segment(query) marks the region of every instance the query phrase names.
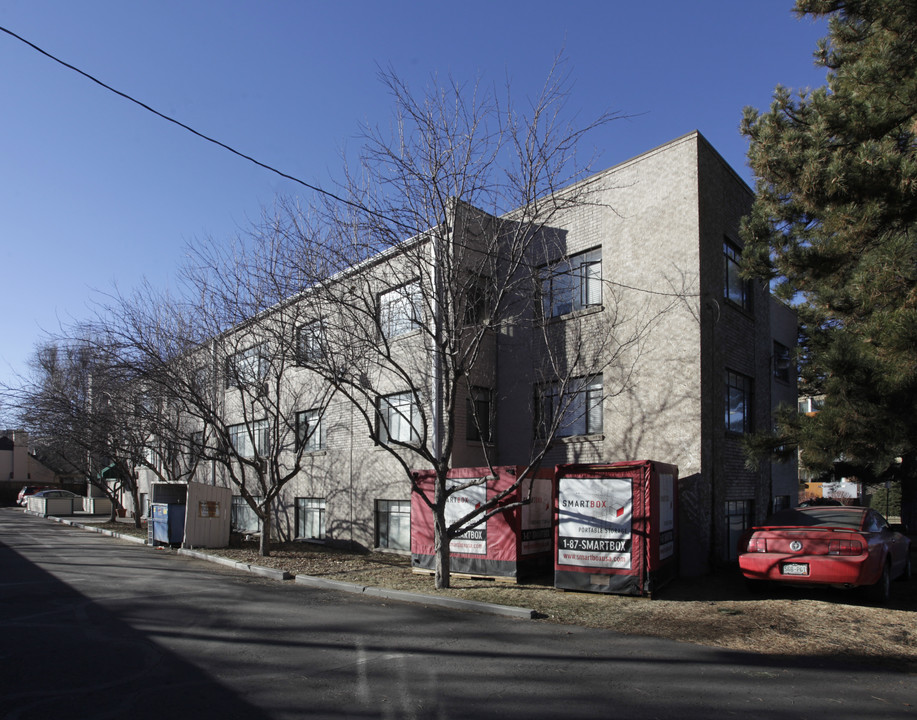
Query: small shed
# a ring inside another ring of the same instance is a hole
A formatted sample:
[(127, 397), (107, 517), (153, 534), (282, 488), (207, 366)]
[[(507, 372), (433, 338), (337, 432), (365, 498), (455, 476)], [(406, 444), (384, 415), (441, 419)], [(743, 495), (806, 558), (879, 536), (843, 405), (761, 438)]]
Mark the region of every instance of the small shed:
[[(229, 488), (190, 482), (186, 484), (168, 483), (155, 483), (150, 486), (150, 502), (152, 518), (149, 537), (152, 545), (161, 542), (178, 543), (187, 548), (216, 548), (229, 546), (232, 492)], [(157, 538), (157, 527), (165, 534)], [(161, 522), (157, 525), (157, 516)]]
[[(451, 571), (458, 574), (500, 578), (515, 578), (540, 571), (550, 571), (552, 558), (552, 496), (553, 472), (541, 471), (533, 478), (527, 478), (502, 503), (507, 505), (526, 500), (525, 504), (495, 515), (482, 524), (451, 540), (450, 545)], [(446, 507), (446, 520), (450, 524), (460, 519), (476, 506), (505, 491), (517, 481), (524, 468), (515, 466), (500, 466), (492, 474), (489, 468), (456, 468), (449, 472), (448, 481), (453, 487), (478, 478), (487, 480), (477, 485), (472, 485), (451, 495)], [(433, 513), (416, 491), (411, 501), (411, 541), (412, 567), (418, 572), (435, 570)], [(415, 483), (432, 498), (435, 476), (432, 471), (415, 472)]]
[(677, 575), (677, 466), (653, 461), (637, 461), (606, 464), (557, 466), (555, 478), (555, 587), (562, 589), (634, 595), (650, 595)]

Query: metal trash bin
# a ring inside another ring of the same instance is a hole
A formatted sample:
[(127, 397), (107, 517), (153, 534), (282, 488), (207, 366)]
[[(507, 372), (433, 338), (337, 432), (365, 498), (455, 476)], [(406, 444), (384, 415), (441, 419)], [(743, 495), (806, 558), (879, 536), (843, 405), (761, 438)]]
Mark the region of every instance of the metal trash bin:
[(169, 503), (156, 503), (151, 506), (151, 520), (153, 531), (153, 543), (176, 544), (182, 544), (184, 536), (186, 508), (185, 504)]

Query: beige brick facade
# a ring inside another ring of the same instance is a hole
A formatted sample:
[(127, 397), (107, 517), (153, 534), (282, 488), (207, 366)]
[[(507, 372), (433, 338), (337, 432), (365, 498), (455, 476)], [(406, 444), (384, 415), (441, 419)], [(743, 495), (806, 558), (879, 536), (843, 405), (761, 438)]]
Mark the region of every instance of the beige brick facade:
[[(588, 205), (573, 208), (555, 223), (556, 250), (568, 257), (600, 249), (602, 304), (546, 319), (548, 341), (541, 340), (536, 323), (508, 326), (494, 335), (483, 366), (490, 369), (473, 382), (492, 390), (496, 409), (494, 443), (466, 441), (465, 403), (458, 404), (453, 465), (461, 468), (483, 464), (486, 450), (495, 465), (527, 464), (536, 443), (535, 412), (544, 342), (588, 348), (605, 346), (607, 329), (634, 340), (620, 357), (603, 368), (600, 429), (556, 439), (542, 465), (650, 459), (678, 465), (681, 482), (680, 544), (682, 572), (694, 575), (729, 556), (736, 511), (758, 519), (772, 506), (772, 496), (785, 494), (795, 478), (795, 468), (747, 470), (739, 433), (726, 430), (728, 372), (748, 382), (750, 429), (767, 428), (774, 403), (772, 309), (765, 287), (753, 286), (746, 308), (724, 295), (724, 241), (739, 247), (739, 222), (752, 203), (752, 191), (696, 131), (612, 168), (592, 179), (599, 191)], [(307, 456), (306, 469), (285, 487), (277, 512), (276, 533), (284, 539), (297, 536), (296, 498), (324, 499), (325, 538), (330, 541), (373, 547), (378, 532), (374, 510), (378, 500), (409, 500), (410, 486), (395, 457), (375, 443), (364, 418), (350, 402), (335, 397), (324, 414), (325, 447)], [(794, 318), (774, 310), (783, 343), (795, 344)], [(788, 385), (779, 389), (786, 398), (796, 390)], [(422, 347), (413, 348), (420, 362), (424, 362)]]

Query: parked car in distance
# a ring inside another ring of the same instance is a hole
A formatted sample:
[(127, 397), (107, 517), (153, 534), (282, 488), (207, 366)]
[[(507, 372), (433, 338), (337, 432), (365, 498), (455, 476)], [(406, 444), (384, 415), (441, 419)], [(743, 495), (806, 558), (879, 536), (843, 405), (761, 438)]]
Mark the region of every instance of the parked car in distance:
[(824, 585), (846, 588), (868, 586), (875, 601), (886, 602), (890, 594), (890, 581), (898, 577), (911, 578), (910, 541), (908, 537), (889, 525), (883, 516), (871, 508), (842, 506), (818, 505), (780, 511), (746, 534), (739, 548), (739, 567), (749, 583), (776, 582), (799, 585)]
[(33, 494), (33, 497), (54, 498), (73, 498), (80, 497), (76, 494), (66, 490), (56, 489), (46, 489)]
[(25, 485), (19, 492), (17, 498), (17, 504), (23, 506), (27, 505), (27, 497), (44, 490), (52, 489), (47, 486)]

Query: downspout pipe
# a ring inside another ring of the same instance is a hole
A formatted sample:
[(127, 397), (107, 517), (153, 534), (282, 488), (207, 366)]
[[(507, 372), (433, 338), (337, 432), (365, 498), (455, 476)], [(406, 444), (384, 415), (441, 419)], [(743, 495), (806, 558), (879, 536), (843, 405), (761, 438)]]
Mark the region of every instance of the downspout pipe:
[(441, 350), (442, 328), (442, 310), (441, 295), (443, 291), (442, 285), (441, 258), (442, 249), (440, 239), (434, 235), (431, 242), (432, 262), (432, 288), (431, 307), (433, 327), (433, 344), (431, 356), (432, 412), (432, 447), (433, 455), (439, 463), (442, 459), (443, 439), (443, 421), (442, 417), (443, 399), (442, 359)]

